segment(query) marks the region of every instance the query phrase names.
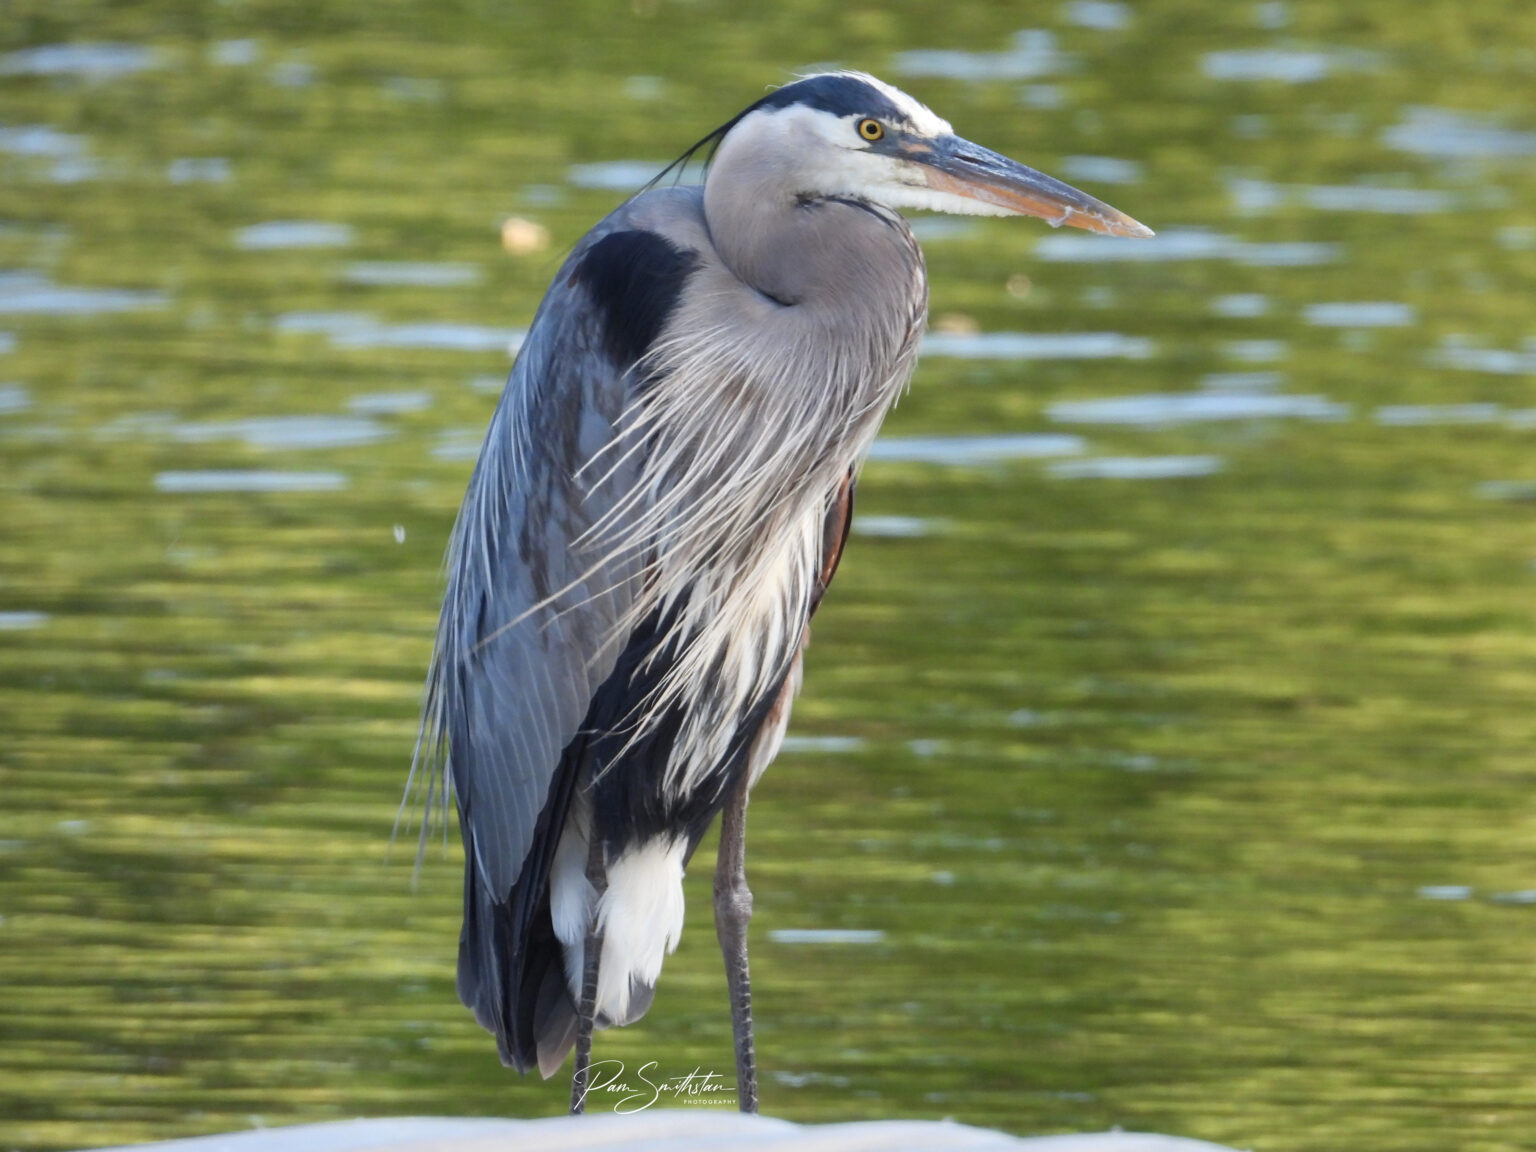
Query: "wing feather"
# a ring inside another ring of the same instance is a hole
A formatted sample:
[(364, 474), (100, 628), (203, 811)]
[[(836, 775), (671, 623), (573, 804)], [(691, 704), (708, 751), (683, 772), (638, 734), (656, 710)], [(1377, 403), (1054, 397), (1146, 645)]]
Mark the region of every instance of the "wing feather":
[[(449, 546), (448, 581), (429, 674), (417, 768), (425, 769), (429, 805), (436, 786), (452, 789), (466, 852), (465, 909), (459, 968), (460, 994), (482, 1025), (497, 1034), (504, 1060), (524, 1068), (530, 1056), (522, 1002), (547, 983), (540, 956), (527, 972), (550, 860), (563, 827), (573, 781), (558, 779), (591, 702), (628, 643), (628, 624), (644, 557), (603, 552), (590, 530), (636, 487), (642, 455), (609, 450), (623, 441), (622, 419), (639, 384), (632, 369), (670, 310), (665, 294), (675, 296), (693, 265), (659, 236), (628, 226), (634, 214), (626, 207), (589, 233), (566, 261), (535, 318), (487, 431)], [(617, 460), (612, 467), (586, 469), (592, 458), (607, 453)]]

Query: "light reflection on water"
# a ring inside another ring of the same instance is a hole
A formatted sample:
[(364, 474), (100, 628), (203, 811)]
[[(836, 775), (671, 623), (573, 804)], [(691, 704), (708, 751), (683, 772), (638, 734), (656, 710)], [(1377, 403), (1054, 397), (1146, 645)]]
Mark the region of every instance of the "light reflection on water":
[(1095, 457), (1052, 463), (1045, 468), (1048, 475), (1060, 479), (1154, 480), (1212, 476), (1223, 470), (1224, 464), (1220, 457), (1208, 455), (1142, 457), (1120, 456)]
[(93, 81), (105, 81), (158, 67), (162, 62), (160, 55), (151, 47), (130, 43), (98, 42), (78, 42), (43, 45), (0, 54), (0, 75), (77, 76)]
[(163, 293), (147, 290), (76, 287), (56, 284), (40, 273), (29, 271), (0, 271), (0, 315), (74, 315), (81, 316), (164, 307), (169, 302)]
[(337, 247), (350, 246), (354, 241), (354, 230), (346, 224), (321, 221), (301, 220), (275, 220), (243, 227), (235, 233), (234, 242), (237, 247), (253, 251)]
[(1350, 408), (1317, 395), (1285, 395), (1244, 392), (1206, 391), (1195, 393), (1149, 394), (1093, 400), (1062, 402), (1051, 405), (1046, 412), (1050, 419), (1063, 423), (1110, 424), (1157, 426), (1217, 421), (1288, 418), (1322, 421), (1343, 420), (1350, 414)]
[(1112, 332), (1037, 333), (1015, 332), (960, 333), (930, 332), (923, 339), (921, 353), (925, 357), (1014, 360), (1093, 360), (1111, 358), (1143, 359), (1152, 356), (1155, 346), (1150, 339)]
[(1075, 59), (1059, 50), (1055, 36), (1049, 30), (1027, 29), (1013, 34), (1011, 48), (1003, 51), (971, 51), (928, 49), (911, 50), (897, 54), (894, 63), (895, 71), (907, 77), (936, 77), (973, 82), (1029, 80), (1075, 69)]
[(524, 330), (448, 322), (419, 322), (351, 328), (331, 334), (332, 343), (342, 348), (411, 348), (473, 352), (500, 351), (510, 356), (515, 354), (526, 334)]
[(1155, 237), (1130, 244), (1116, 243), (1101, 237), (1076, 233), (1057, 233), (1044, 236), (1035, 244), (1035, 255), (1044, 261), (1070, 263), (1151, 263), (1218, 260), (1259, 267), (1298, 267), (1334, 263), (1340, 258), (1339, 246), (1324, 242), (1283, 242), (1263, 243), (1242, 241), (1232, 236), (1201, 228), (1159, 230)]
[(479, 265), (464, 263), (386, 262), (355, 262), (343, 269), (342, 278), (346, 283), (375, 286), (456, 287), (474, 285), (482, 278)]
[(1380, 59), (1373, 53), (1274, 48), (1269, 49), (1224, 50), (1206, 53), (1202, 58), (1201, 65), (1206, 76), (1216, 81), (1270, 81), (1291, 84), (1311, 84), (1342, 71), (1368, 70), (1379, 66)]
[(268, 470), (199, 470), (195, 471), (170, 471), (156, 474), (153, 485), (160, 492), (176, 494), (209, 493), (274, 493), (297, 492), (334, 492), (347, 488), (347, 477), (338, 472), (292, 472)]
[(1297, 204), (1321, 211), (1378, 213), (1392, 215), (1416, 215), (1450, 211), (1457, 201), (1451, 192), (1434, 189), (1363, 185), (1290, 185), (1238, 178), (1230, 181), (1228, 186), (1238, 212), (1247, 215), (1259, 215)]
[(572, 185), (581, 188), (631, 193), (645, 186), (667, 167), (670, 161), (617, 160), (611, 161), (576, 164), (567, 169), (567, 179)]
[(310, 449), (348, 447), (373, 443), (391, 435), (387, 427), (364, 417), (311, 415), (250, 418), (220, 421), (188, 422), (175, 425), (167, 430), (173, 439), (186, 443), (201, 443), (228, 440), (239, 440), (256, 449)]
[(1323, 327), (1369, 328), (1374, 327), (1407, 327), (1416, 320), (1415, 310), (1407, 304), (1391, 301), (1358, 301), (1354, 302), (1322, 302), (1307, 305), (1302, 314), (1307, 323)]
[(43, 124), (13, 127), (0, 127), (0, 151), (16, 156), (41, 157), (55, 159), (82, 155), (86, 149), (87, 138), (82, 135), (60, 132)]
[(1075, 454), (1085, 450), (1085, 442), (1078, 436), (1041, 433), (983, 436), (930, 437), (899, 437), (883, 436), (875, 442), (869, 454), (870, 461), (935, 464), (961, 467), (984, 465), (1019, 459), (1033, 459)]
[(1515, 158), (1536, 155), (1536, 132), (1507, 128), (1484, 117), (1436, 107), (1414, 106), (1407, 109), (1401, 121), (1382, 131), (1382, 142), (1402, 152), (1444, 159), (1481, 158)]

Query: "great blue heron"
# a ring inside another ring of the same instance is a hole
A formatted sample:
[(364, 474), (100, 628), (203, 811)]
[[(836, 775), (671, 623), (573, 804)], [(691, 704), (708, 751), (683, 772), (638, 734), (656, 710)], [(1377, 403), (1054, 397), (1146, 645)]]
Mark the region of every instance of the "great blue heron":
[(912, 369), (928, 303), (923, 257), (898, 207), (984, 215), (1024, 214), (1118, 236), (1151, 236), (1143, 225), (1073, 188), (963, 139), (918, 101), (866, 74), (813, 75), (770, 92), (694, 147), (715, 146), (703, 186), (650, 187), (625, 202), (578, 242), (542, 303), (494, 414), (454, 530), (418, 755), (438, 760), (456, 798), (467, 863), (457, 991), (481, 1025), (495, 1034), (503, 1063), (551, 1076), (577, 1046), (571, 1108), (584, 1102), (592, 1029), (634, 1022), (650, 1005), (662, 965), (683, 928), (683, 869), (717, 813), (723, 813), (713, 908), (728, 976), (741, 1110), (757, 1108), (745, 930), (753, 904), (743, 870), (747, 793), (779, 748), (799, 681), (807, 626), (835, 572), (848, 532), (858, 467)]

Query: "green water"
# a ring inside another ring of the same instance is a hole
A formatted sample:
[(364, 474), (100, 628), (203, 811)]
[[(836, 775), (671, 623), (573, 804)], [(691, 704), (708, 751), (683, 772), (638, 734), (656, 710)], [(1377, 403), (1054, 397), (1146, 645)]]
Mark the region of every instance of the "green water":
[[(1269, 1150), (1515, 1149), (1536, 1146), (1536, 388), (1536, 7), (1492, 2), (1079, 5), (631, 4), (102, 3), (12, 0), (0, 12), (0, 293), (0, 554), (0, 1148), (64, 1148), (368, 1114), (556, 1114), (566, 1089), (507, 1074), (453, 993), (459, 848), (432, 849), (413, 893), (410, 839), (388, 850), (436, 614), (441, 551), (508, 356), (500, 330), (525, 326), (563, 251), (623, 193), (573, 185), (573, 163), (666, 160), (789, 72), (826, 62), (869, 69), (921, 96), (968, 136), (1075, 181), (1165, 233), (1176, 258), (1096, 259), (1034, 221), (979, 221), (927, 240), (936, 327), (953, 331), (1120, 334), (1111, 358), (925, 359), (887, 435), (1081, 435), (1075, 454), (967, 466), (875, 461), (859, 492), (863, 517), (919, 517), (921, 535), (856, 535), (815, 631), (795, 736), (754, 797), (749, 847), (764, 1110), (799, 1120), (947, 1116), (1027, 1134), (1124, 1125)], [(729, 1074), (729, 1017), (708, 914), (708, 843), (690, 878), (690, 926), (643, 1024), (599, 1037), (599, 1056)], [(1065, 402), (1214, 390), (1215, 396), (1319, 397), (1303, 414), (1144, 425), (1062, 422)], [(246, 228), (278, 220), (323, 223), (330, 246), (267, 248)], [(1118, 458), (1198, 458), (1157, 480), (1073, 475)], [(497, 230), (513, 214), (549, 228), (548, 249), (512, 257)], [(874, 944), (788, 943), (768, 934), (798, 928), (883, 932)], [(378, 284), (377, 261), (431, 262), (439, 284)], [(75, 60), (16, 52), (81, 41), (118, 45)], [(433, 322), (471, 348), (410, 347)]]

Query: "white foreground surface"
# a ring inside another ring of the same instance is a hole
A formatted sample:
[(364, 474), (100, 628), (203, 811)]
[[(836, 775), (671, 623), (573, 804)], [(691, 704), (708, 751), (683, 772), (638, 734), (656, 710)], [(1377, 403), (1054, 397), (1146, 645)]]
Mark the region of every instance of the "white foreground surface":
[(785, 1152), (1233, 1152), (1224, 1146), (1170, 1136), (1117, 1132), (1023, 1138), (947, 1122), (887, 1121), (804, 1126), (780, 1119), (678, 1109), (649, 1110), (631, 1115), (595, 1115), (528, 1120), (420, 1118), (361, 1120), (249, 1131), (131, 1146), (137, 1152), (575, 1152), (711, 1152), (739, 1148)]

